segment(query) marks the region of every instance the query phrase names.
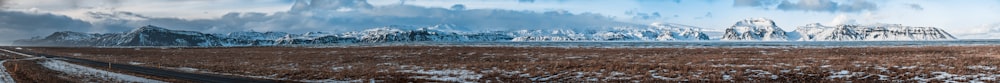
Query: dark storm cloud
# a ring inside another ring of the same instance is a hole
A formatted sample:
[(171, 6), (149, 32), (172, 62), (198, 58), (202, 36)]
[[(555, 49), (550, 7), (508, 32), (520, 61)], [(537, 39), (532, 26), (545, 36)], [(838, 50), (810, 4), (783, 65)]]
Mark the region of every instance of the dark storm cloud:
[(8, 0), (0, 0), (0, 9), (5, 9), (7, 4)]
[(0, 43), (8, 43), (14, 40), (19, 39), (24, 39), (36, 36), (46, 35), (58, 31), (86, 31), (90, 28), (90, 24), (84, 21), (73, 19), (69, 17), (61, 15), (57, 15), (46, 13), (35, 13), (16, 11), (12, 11), (0, 10)]

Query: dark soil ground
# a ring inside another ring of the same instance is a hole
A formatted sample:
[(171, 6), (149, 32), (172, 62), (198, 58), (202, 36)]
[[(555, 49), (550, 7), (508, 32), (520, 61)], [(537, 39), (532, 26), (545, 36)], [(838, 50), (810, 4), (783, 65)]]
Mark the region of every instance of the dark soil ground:
[(515, 82), (587, 82), (591, 81), (612, 82), (660, 82), (664, 81), (725, 82), (769, 81), (774, 82), (841, 82), (845, 81), (864, 82), (932, 82), (953, 81), (962, 82), (975, 81), (996, 82), (1000, 72), (997, 68), (1000, 63), (1000, 46), (937, 46), (915, 47), (861, 47), (839, 48), (557, 48), (535, 47), (435, 47), (413, 46), (390, 46), (386, 47), (342, 47), (320, 48), (290, 47), (241, 47), (219, 48), (92, 48), (70, 47), (37, 47), (25, 48), (30, 51), (123, 64), (128, 64), (200, 73), (219, 74), (283, 80), (310, 81), (335, 80), (361, 82), (373, 81), (382, 82), (424, 82), (428, 81)]

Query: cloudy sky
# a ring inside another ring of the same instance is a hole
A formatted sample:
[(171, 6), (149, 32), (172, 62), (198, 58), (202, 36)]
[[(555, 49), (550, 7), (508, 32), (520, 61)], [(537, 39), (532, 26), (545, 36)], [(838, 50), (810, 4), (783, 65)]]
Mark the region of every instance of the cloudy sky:
[(788, 31), (809, 23), (821, 23), (825, 25), (886, 23), (913, 26), (939, 27), (961, 38), (967, 39), (1000, 38), (1000, 4), (1000, 0), (366, 0), (222, 0), (0, 0), (0, 46), (16, 39), (22, 39), (38, 36), (44, 36), (56, 31), (74, 31), (96, 33), (123, 32), (145, 25), (153, 25), (173, 29), (220, 33), (239, 31), (277, 31), (299, 33), (314, 31), (336, 32), (353, 31), (391, 25), (431, 26), (441, 24), (449, 24), (459, 26), (456, 30), (479, 31), (529, 29), (592, 29), (588, 26), (644, 25), (656, 22), (674, 23), (701, 27), (708, 29), (724, 29), (741, 19), (761, 17), (775, 20), (780, 27)]

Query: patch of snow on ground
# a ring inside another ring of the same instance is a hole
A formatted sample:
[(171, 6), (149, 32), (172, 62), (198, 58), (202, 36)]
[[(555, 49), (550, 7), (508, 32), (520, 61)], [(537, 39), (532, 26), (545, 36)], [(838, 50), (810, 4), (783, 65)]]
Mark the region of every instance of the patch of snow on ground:
[[(4, 49), (0, 49), (0, 51), (4, 51), (8, 53), (11, 53), (23, 56), (30, 57), (35, 57), (33, 55), (29, 55), (21, 53), (8, 50)], [(19, 48), (18, 50), (20, 50)]]
[(976, 70), (974, 69), (985, 70), (994, 70), (997, 68), (994, 66), (986, 66), (978, 65), (976, 66), (967, 66), (968, 69), (972, 69)]
[(901, 69), (913, 69), (919, 67), (917, 66), (893, 66)]
[(176, 68), (176, 69), (189, 72), (197, 72), (199, 69), (187, 67), (179, 67), (181, 68)]
[(879, 70), (881, 72), (892, 72), (888, 70), (888, 68), (880, 66), (875, 66), (875, 69)]
[(996, 78), (1000, 77), (1000, 75), (996, 74), (988, 75), (990, 74), (984, 74), (964, 75), (958, 75), (952, 74), (945, 72), (933, 72), (930, 74), (934, 76), (928, 79), (942, 80), (948, 82), (953, 82), (966, 80), (971, 81), (987, 81), (985, 80), (992, 81), (996, 81)]
[(756, 65), (738, 64), (740, 65), (728, 64), (716, 65), (718, 64), (714, 65), (709, 65), (712, 67), (752, 67)]
[(334, 71), (340, 71), (341, 70), (353, 68), (353, 66), (345, 66), (347, 67), (341, 66), (334, 66), (336, 67), (331, 67), (331, 70)]
[(832, 75), (827, 77), (831, 79), (844, 78), (849, 78), (854, 76), (854, 75), (850, 73), (852, 72), (845, 70), (840, 70), (842, 71), (835, 72), (831, 72)]
[[(656, 70), (651, 70), (647, 72), (651, 73), (650, 77), (651, 76), (653, 78), (655, 78), (663, 80), (679, 80), (679, 78), (671, 78), (663, 76), (657, 74), (658, 71)], [(667, 72), (665, 71), (660, 71), (663, 72)]]
[(733, 79), (732, 76), (731, 76), (727, 74), (725, 75), (723, 75), (722, 79), (725, 80), (732, 80)]
[(5, 83), (15, 83), (15, 81), (12, 77), (6, 70), (6, 69), (2, 64), (6, 62), (8, 60), (4, 60), (0, 61), (0, 82)]
[(778, 76), (773, 74), (767, 71), (761, 70), (752, 70), (749, 69), (745, 70), (745, 72), (752, 73), (754, 74), (750, 74), (749, 78), (750, 77), (765, 78), (773, 79), (777, 79), (780, 77)]
[(404, 72), (420, 74), (431, 75), (432, 76), (414, 76), (411, 78), (415, 78), (433, 80), (443, 81), (458, 82), (469, 83), (479, 79), (483, 77), (484, 76), (473, 71), (467, 70), (402, 70), (397, 72)]
[[(363, 80), (346, 80), (348, 81), (340, 80), (331, 79), (327, 79), (325, 80), (298, 80), (299, 82), (314, 83), (361, 83), (366, 81)], [(374, 83), (378, 82), (378, 81), (371, 79), (369, 79), (368, 82), (370, 82)]]
[(55, 60), (47, 60), (39, 63), (46, 67), (46, 68), (72, 75), (79, 75), (85, 77), (92, 77), (109, 80), (109, 81), (126, 82), (152, 83), (166, 83), (166, 82), (144, 78), (128, 75), (105, 71), (88, 67), (78, 65), (69, 63), (63, 61)]
[(664, 80), (678, 80), (678, 78), (671, 78), (659, 75), (655, 73), (654, 73), (650, 75), (652, 76), (650, 77), (659, 79)]
[(128, 64), (133, 65), (140, 65), (145, 63), (135, 62), (128, 62)]

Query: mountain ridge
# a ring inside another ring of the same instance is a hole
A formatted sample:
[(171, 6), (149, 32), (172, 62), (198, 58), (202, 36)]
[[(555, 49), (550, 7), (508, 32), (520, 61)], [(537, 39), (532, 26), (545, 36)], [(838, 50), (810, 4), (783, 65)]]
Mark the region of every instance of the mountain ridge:
[(224, 34), (212, 34), (193, 31), (172, 30), (150, 25), (140, 27), (128, 32), (120, 33), (88, 33), (64, 31), (56, 32), (44, 38), (37, 38), (18, 40), (13, 43), (17, 45), (62, 46), (258, 46), (281, 45), (301, 45), (324, 44), (357, 43), (409, 42), (468, 42), (491, 41), (656, 41), (709, 40), (707, 36), (695, 27), (687, 26), (677, 26), (665, 25), (642, 27), (618, 27), (608, 30), (528, 30), (506, 31), (474, 32), (458, 32), (451, 30), (441, 30), (456, 26), (452, 25), (442, 25), (416, 28), (409, 26), (390, 26), (343, 33), (311, 32), (300, 34), (291, 34), (283, 32), (231, 32)]
[[(341, 33), (317, 32), (310, 32), (299, 34), (294, 34), (282, 32), (231, 32), (223, 34), (215, 34), (192, 31), (172, 30), (151, 25), (139, 27), (129, 32), (117, 33), (88, 33), (65, 31), (55, 32), (49, 36), (18, 40), (13, 43), (17, 45), (60, 46), (260, 46), (283, 45), (310, 45), (356, 43), (416, 42), (474, 42), (507, 41), (511, 42), (534, 41), (708, 41), (713, 40), (699, 27), (667, 23), (655, 23), (645, 26), (623, 26), (600, 30), (523, 30), (472, 32), (461, 32), (450, 28), (459, 26), (447, 24), (423, 27), (407, 26), (388, 26)], [(817, 23), (807, 24), (799, 27), (795, 30), (787, 32), (776, 26), (774, 21), (766, 18), (750, 18), (736, 22), (732, 27), (727, 28), (719, 40), (724, 41), (888, 41), (901, 40), (905, 41), (928, 40), (948, 40), (956, 38), (944, 30), (933, 27), (920, 27), (904, 26), (900, 24), (881, 24), (859, 25), (858, 24), (827, 26)]]

